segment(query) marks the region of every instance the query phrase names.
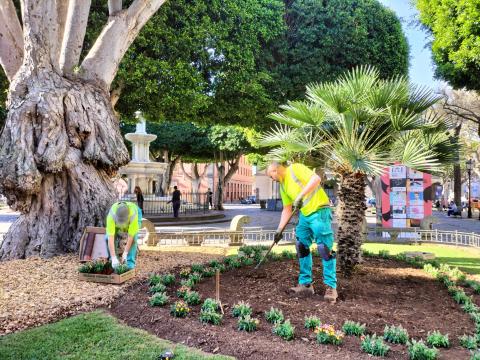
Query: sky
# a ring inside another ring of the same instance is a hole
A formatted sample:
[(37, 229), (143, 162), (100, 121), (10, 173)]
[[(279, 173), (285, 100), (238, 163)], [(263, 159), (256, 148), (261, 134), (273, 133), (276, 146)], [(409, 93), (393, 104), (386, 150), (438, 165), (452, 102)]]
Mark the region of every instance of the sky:
[(410, 48), (410, 67), (409, 72), (410, 80), (414, 83), (426, 86), (436, 90), (441, 85), (440, 81), (434, 79), (434, 65), (432, 61), (430, 48), (425, 46), (429, 42), (428, 34), (417, 25), (411, 24), (412, 20), (416, 19), (418, 12), (412, 4), (407, 0), (378, 0), (383, 4), (395, 11), (402, 22), (403, 29), (407, 37)]

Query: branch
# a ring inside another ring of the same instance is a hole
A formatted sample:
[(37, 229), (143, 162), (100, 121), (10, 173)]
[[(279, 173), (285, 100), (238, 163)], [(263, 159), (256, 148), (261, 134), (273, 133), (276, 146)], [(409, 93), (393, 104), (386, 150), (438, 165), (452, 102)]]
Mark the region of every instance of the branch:
[(112, 16), (117, 15), (115, 14), (122, 10), (122, 0), (108, 0), (109, 15)]
[(225, 174), (225, 178), (224, 182), (226, 183), (230, 181), (230, 180), (238, 169), (241, 156), (242, 156), (242, 153), (238, 153), (236, 157), (232, 163), (228, 162), (230, 166), (229, 165), (229, 169), (226, 175)]
[[(458, 105), (445, 103), (444, 105), (444, 109), (454, 115), (464, 119), (469, 120), (476, 123), (480, 123), (480, 116), (476, 115), (476, 113), (470, 109), (462, 107)], [(467, 113), (463, 113), (459, 111), (454, 109), (455, 108), (463, 111)]]
[(56, 0), (57, 16), (57, 22), (58, 26), (57, 35), (57, 41), (55, 45), (55, 56), (58, 62), (55, 66), (61, 69), (61, 60), (62, 46), (65, 39), (65, 34), (66, 36), (65, 30), (69, 8), (69, 6), (72, 6), (72, 2), (79, 2), (74, 0), (66, 0), (68, 1)]
[(202, 174), (201, 173), (200, 178), (203, 178), (204, 177), (206, 173), (208, 168), (208, 164), (204, 164), (204, 168)]
[(119, 65), (124, 55), (142, 28), (149, 19), (160, 7), (167, 0), (135, 0), (128, 9), (117, 12), (114, 16), (110, 16), (108, 23), (85, 58), (81, 66), (81, 78), (86, 81), (92, 82), (105, 89), (108, 90), (118, 70)]
[[(110, 97), (112, 108), (115, 108), (116, 104), (117, 103), (124, 88), (124, 82), (119, 82), (119, 83), (118, 87), (114, 89), (111, 93)], [(167, 162), (167, 160), (164, 161)]]
[(182, 171), (188, 179), (192, 181), (193, 179), (193, 177), (187, 173), (184, 167), (183, 160), (182, 162), (181, 160), (180, 165)]
[(22, 64), (24, 51), (23, 31), (12, 0), (2, 0), (0, 3), (0, 64), (4, 70), (9, 81), (12, 81), (13, 78)]
[[(59, 60), (61, 72), (68, 77), (73, 74), (75, 67), (78, 66), (85, 35), (91, 3), (91, 0), (70, 0), (66, 19), (65, 30), (62, 34), (64, 34), (61, 46), (60, 56)], [(65, 1), (59, 1), (59, 3), (63, 3)]]

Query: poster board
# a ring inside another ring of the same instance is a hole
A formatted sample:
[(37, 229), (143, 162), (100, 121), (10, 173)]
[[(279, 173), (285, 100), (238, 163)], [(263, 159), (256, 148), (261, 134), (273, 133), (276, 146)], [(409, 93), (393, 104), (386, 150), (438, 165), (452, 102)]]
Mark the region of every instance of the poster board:
[(412, 169), (400, 164), (396, 164), (385, 169), (384, 175), (381, 178), (381, 195), (382, 227), (389, 228), (405, 228), (413, 226), (419, 226), (421, 221), (427, 216), (432, 216), (432, 182), (431, 175)]
[(105, 239), (106, 229), (102, 227), (86, 227), (80, 241), (79, 258), (80, 262), (95, 260), (99, 258), (108, 258), (108, 254), (107, 243)]

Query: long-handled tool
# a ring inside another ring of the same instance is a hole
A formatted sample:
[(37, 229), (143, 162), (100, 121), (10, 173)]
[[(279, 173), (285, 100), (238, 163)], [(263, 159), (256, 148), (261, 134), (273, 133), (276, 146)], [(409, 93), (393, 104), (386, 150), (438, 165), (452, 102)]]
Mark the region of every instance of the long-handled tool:
[[(276, 243), (275, 240), (274, 240), (267, 252), (262, 258), (257, 265), (256, 264), (255, 270), (258, 269), (263, 262), (268, 256)], [(294, 215), (298, 212), (298, 208), (294, 208), (288, 220), (284, 226), (280, 230), (280, 234), (283, 234), (283, 232), (290, 221)]]

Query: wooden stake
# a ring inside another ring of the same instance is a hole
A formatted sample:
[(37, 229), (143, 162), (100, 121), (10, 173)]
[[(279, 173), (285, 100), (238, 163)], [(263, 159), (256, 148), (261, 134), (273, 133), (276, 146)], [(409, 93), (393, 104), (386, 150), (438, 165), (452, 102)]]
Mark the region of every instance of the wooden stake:
[(224, 314), (224, 312), (222, 304), (220, 300), (220, 273), (219, 269), (216, 269), (216, 277), (215, 275), (216, 281), (216, 302), (219, 304), (222, 314)]

